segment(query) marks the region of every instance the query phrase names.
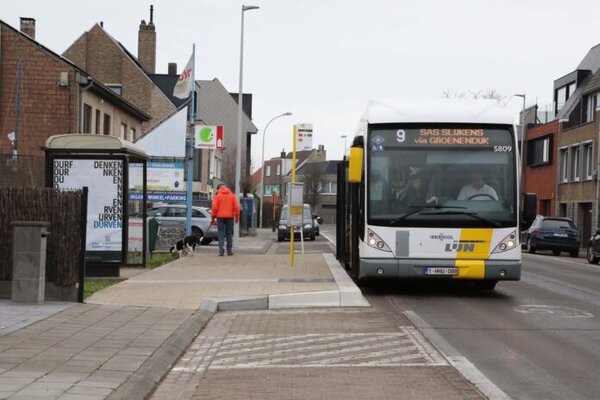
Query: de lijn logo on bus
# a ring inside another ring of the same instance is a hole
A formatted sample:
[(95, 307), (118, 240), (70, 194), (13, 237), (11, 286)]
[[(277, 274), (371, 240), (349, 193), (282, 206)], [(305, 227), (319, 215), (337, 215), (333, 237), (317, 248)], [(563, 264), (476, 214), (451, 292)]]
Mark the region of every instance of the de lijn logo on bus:
[(196, 131), (194, 147), (198, 149), (223, 149), (223, 126), (197, 126)]
[(459, 241), (455, 240), (451, 243), (446, 243), (444, 252), (474, 252), (475, 250), (475, 244), (479, 242), (480, 241)]

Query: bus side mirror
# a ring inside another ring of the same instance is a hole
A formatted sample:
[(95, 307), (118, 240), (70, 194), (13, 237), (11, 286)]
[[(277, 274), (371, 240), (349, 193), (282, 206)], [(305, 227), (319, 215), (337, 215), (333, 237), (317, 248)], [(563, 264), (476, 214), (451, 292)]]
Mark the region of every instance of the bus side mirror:
[(359, 147), (351, 147), (349, 157), (348, 182), (351, 183), (360, 183), (362, 179), (363, 150), (363, 148)]

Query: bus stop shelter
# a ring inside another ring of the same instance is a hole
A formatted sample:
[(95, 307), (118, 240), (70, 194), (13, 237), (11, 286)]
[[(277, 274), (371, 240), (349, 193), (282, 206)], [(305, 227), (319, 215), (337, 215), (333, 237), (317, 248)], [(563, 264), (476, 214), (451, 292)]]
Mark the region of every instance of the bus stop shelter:
[[(82, 134), (62, 134), (49, 137), (45, 145), (46, 186), (67, 190), (88, 188), (87, 221), (85, 255), (86, 276), (119, 276), (119, 267), (123, 265), (138, 265), (145, 266), (147, 250), (146, 185), (146, 165), (148, 158), (147, 154), (135, 144), (113, 136)], [(138, 199), (130, 199), (129, 190), (143, 190), (143, 196)]]

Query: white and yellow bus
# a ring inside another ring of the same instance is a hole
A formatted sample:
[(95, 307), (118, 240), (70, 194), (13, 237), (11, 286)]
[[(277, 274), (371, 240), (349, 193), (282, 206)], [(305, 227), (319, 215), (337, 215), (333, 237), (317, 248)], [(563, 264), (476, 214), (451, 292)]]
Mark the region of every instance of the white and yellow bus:
[[(347, 163), (340, 163), (338, 174), (337, 256), (356, 278), (405, 278), (473, 280), (482, 289), (493, 289), (499, 280), (519, 280), (521, 275), (521, 254), (519, 234), (519, 170), (520, 160), (513, 112), (492, 101), (473, 101), (469, 102), (441, 101), (423, 105), (395, 106), (378, 102), (370, 103), (360, 122), (350, 150)], [(536, 213), (529, 206), (526, 215), (530, 218)]]

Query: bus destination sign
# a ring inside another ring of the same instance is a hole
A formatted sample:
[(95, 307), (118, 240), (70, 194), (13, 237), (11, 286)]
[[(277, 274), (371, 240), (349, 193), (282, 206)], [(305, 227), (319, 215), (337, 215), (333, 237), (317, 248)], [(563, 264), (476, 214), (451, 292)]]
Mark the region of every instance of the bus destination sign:
[(380, 151), (386, 148), (425, 147), (482, 147), (486, 148), (501, 145), (511, 145), (511, 134), (510, 130), (496, 129), (470, 128), (460, 128), (453, 127), (449, 128), (421, 128), (399, 129), (390, 129), (372, 130), (370, 137), (370, 146), (372, 151)]

